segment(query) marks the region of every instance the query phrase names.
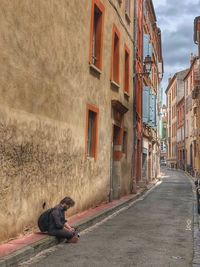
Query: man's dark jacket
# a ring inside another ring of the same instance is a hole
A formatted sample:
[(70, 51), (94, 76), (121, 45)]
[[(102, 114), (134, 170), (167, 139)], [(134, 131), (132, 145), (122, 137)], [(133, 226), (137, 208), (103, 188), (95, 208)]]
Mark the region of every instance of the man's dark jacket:
[(54, 230), (59, 230), (63, 229), (65, 222), (67, 222), (67, 220), (65, 218), (65, 211), (66, 211), (62, 206), (60, 203), (59, 205), (55, 206), (50, 214), (49, 219), (49, 228), (48, 232), (50, 233), (56, 231)]

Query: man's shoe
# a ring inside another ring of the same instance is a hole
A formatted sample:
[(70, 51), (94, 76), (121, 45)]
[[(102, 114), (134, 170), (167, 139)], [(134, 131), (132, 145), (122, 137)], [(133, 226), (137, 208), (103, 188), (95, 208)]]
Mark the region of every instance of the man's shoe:
[(70, 240), (67, 241), (67, 243), (77, 243), (79, 239), (77, 236), (73, 236)]

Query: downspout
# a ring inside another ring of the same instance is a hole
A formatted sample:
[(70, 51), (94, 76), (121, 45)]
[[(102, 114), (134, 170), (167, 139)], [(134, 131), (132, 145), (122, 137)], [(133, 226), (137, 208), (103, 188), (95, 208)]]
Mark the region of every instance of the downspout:
[[(198, 56), (200, 60), (200, 29), (197, 31), (198, 37), (197, 36), (198, 39)], [(200, 28), (200, 26), (198, 27)], [(200, 22), (199, 23), (200, 25)]]
[[(141, 132), (142, 130), (141, 135), (141, 171), (140, 175), (141, 175), (140, 179), (142, 179), (139, 181), (143, 182), (142, 172), (143, 168), (143, 163), (142, 165), (143, 161), (143, 77), (142, 75), (141, 90)], [(143, 0), (142, 3), (142, 73), (143, 71), (143, 61), (144, 63), (143, 47), (144, 31), (144, 21), (143, 23), (144, 19), (144, 4), (145, 0)], [(147, 167), (148, 169), (148, 166)]]
[(186, 155), (187, 157), (186, 148), (186, 95), (185, 80), (184, 82), (184, 168), (186, 172), (187, 170), (187, 166), (186, 161), (187, 163)]
[(136, 122), (136, 55), (137, 37), (137, 20), (136, 16), (137, 12), (136, 13), (137, 4), (137, 0), (135, 0), (134, 3), (134, 12), (133, 16), (134, 16), (133, 35), (134, 40), (133, 45), (133, 86), (133, 140), (132, 157), (131, 180), (132, 178), (131, 192), (133, 193), (137, 193), (136, 181), (135, 168), (136, 157), (135, 150), (137, 137)]
[[(176, 107), (175, 105), (176, 109), (176, 119), (175, 130), (176, 136), (175, 134), (176, 140), (176, 152), (175, 159), (176, 169), (180, 169), (178, 167), (178, 161), (179, 163), (178, 158), (178, 149), (177, 136), (177, 132), (178, 130), (177, 125), (178, 121), (177, 123), (178, 119), (177, 108), (177, 98), (178, 98), (176, 94), (176, 105), (175, 103)], [(179, 81), (177, 77), (177, 83)]]
[[(114, 135), (113, 128), (113, 124), (110, 125), (112, 126), (111, 133), (112, 133), (111, 137), (111, 141), (110, 156), (110, 185), (109, 198), (109, 202), (112, 202), (113, 200), (113, 133)], [(113, 117), (113, 109), (111, 105), (111, 120)]]

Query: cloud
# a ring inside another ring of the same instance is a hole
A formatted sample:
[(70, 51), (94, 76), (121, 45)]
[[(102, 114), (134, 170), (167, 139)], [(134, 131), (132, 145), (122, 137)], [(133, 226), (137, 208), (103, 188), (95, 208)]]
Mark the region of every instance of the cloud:
[(188, 16), (194, 14), (194, 10), (198, 10), (196, 9), (200, 8), (200, 1), (182, 1), (177, 4), (178, 5), (174, 4), (174, 1), (171, 1), (169, 0), (165, 6), (164, 5), (160, 6), (158, 16), (166, 16), (169, 18), (173, 17), (177, 17), (178, 18), (183, 16), (184, 15)]
[(189, 0), (179, 1), (178, 4), (175, 4), (174, 0), (167, 0), (163, 1), (157, 0), (153, 0), (153, 2), (157, 19), (157, 25), (161, 28), (162, 36), (162, 45), (164, 64), (164, 68), (165, 72), (163, 82), (163, 86), (164, 90), (166, 90), (168, 77), (176, 72), (183, 70), (189, 67), (189, 59), (191, 53), (197, 54), (197, 47), (193, 41), (193, 24), (195, 16), (200, 16), (200, 0)]
[(172, 65), (176, 64), (183, 65), (190, 61), (188, 59), (192, 51), (193, 53), (195, 49), (195, 46), (193, 42), (193, 32), (190, 25), (189, 24), (185, 25), (183, 25), (183, 24), (178, 26), (176, 30), (172, 31), (167, 31), (166, 29), (163, 33), (163, 53), (166, 65)]

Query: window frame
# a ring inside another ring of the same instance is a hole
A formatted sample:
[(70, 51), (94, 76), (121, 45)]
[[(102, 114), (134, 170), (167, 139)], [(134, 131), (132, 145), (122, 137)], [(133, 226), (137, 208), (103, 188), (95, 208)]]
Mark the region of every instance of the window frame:
[[(126, 44), (124, 46), (124, 93), (129, 96), (130, 96), (130, 49), (128, 48)], [(126, 53), (128, 56), (128, 66), (125, 64), (127, 64), (126, 59)]]
[[(99, 112), (99, 108), (96, 107), (96, 106), (89, 104), (87, 104), (86, 109), (86, 126), (85, 143), (85, 157), (86, 159), (90, 158), (94, 158), (95, 161), (97, 157), (97, 153), (98, 135), (98, 130)], [(89, 112), (92, 112), (96, 114), (95, 118), (94, 127), (93, 132), (94, 130), (94, 138), (92, 146), (92, 156), (88, 155), (88, 136), (89, 118)]]
[[(104, 28), (104, 22), (105, 8), (101, 1), (99, 0), (92, 0), (91, 14), (90, 31), (90, 41), (89, 58), (89, 62), (90, 66), (93, 66), (99, 70), (102, 70), (102, 66), (103, 48)], [(93, 38), (94, 28), (94, 24), (95, 6), (101, 13), (101, 23), (100, 36), (99, 53), (99, 62), (98, 64), (94, 64), (93, 61)]]
[(126, 18), (130, 24), (131, 21), (131, 1), (129, 0), (125, 0), (125, 14)]
[[(113, 24), (112, 35), (112, 40), (111, 57), (111, 73), (110, 77), (111, 83), (113, 83), (119, 85), (120, 83), (120, 33), (118, 29), (115, 24)], [(114, 47), (115, 45), (115, 36), (117, 36), (118, 40), (117, 55), (118, 58), (116, 59), (114, 59), (114, 55), (115, 51)], [(117, 72), (114, 76), (114, 63), (116, 63), (116, 62), (117, 60), (117, 64), (116, 64), (115, 65), (117, 69), (116, 72)], [(115, 76), (117, 77), (114, 77)]]

